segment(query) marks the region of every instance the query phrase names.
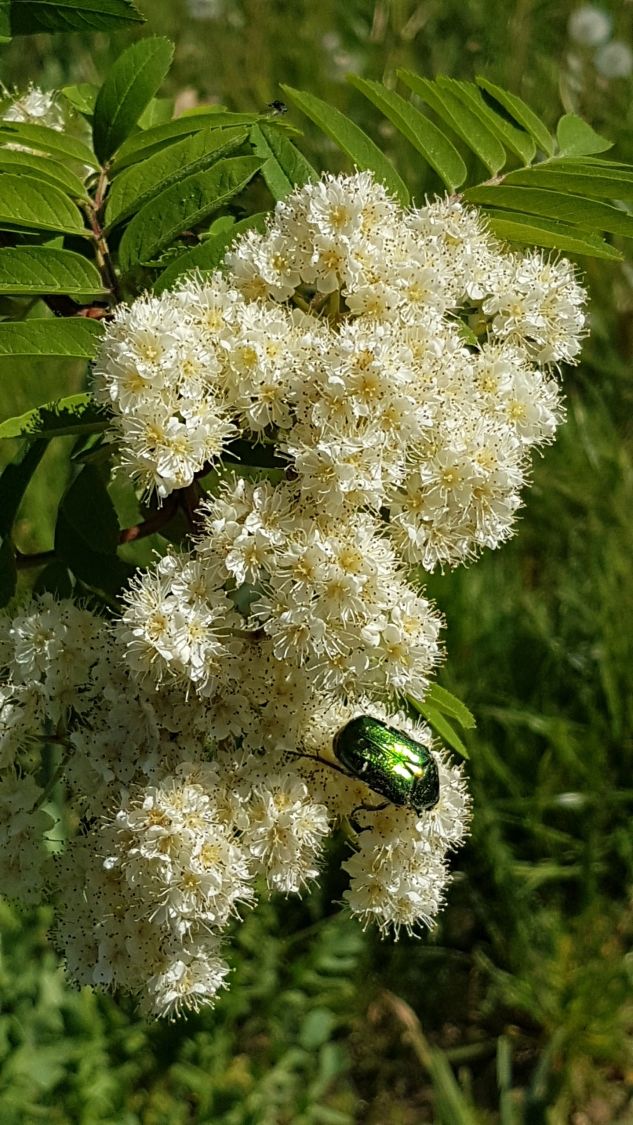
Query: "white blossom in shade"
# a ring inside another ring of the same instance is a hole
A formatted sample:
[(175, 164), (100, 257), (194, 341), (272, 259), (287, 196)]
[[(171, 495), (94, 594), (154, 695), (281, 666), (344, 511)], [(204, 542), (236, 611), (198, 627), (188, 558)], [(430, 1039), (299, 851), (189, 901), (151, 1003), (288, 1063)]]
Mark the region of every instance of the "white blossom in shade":
[(0, 778), (0, 886), (4, 896), (31, 905), (41, 903), (46, 885), (50, 858), (45, 848), (43, 837), (54, 825), (54, 819), (41, 805), (44, 791), (30, 774), (20, 777), (11, 770), (6, 770)]
[(563, 417), (563, 410), (559, 388), (555, 380), (526, 363), (524, 355), (519, 349), (503, 344), (484, 344), (475, 359), (474, 374), (477, 388), (483, 396), (482, 406), (487, 414), (500, 420), (512, 428), (525, 446), (540, 445), (552, 440)]
[(493, 295), (486, 298), (482, 306), (484, 313), (492, 318), (491, 329), (497, 336), (525, 349), (541, 365), (577, 362), (582, 339), (586, 332), (586, 319), (583, 307), (586, 301), (586, 292), (579, 284), (574, 266), (567, 260), (547, 258), (541, 251), (532, 251), (522, 256), (515, 255), (503, 283)]
[(250, 824), (243, 837), (244, 844), (265, 875), (269, 888), (286, 894), (299, 892), (303, 886), (317, 877), (319, 860), (325, 838), (331, 830), (327, 807), (312, 800), (305, 782), (289, 767), (281, 773), (268, 776), (263, 783), (255, 785), (249, 804)]
[(166, 964), (151, 976), (145, 985), (140, 1010), (149, 1017), (174, 1018), (190, 1012), (198, 1012), (201, 1008), (211, 1006), (219, 989), (226, 986), (226, 978), (230, 970), (226, 961), (219, 955), (220, 943), (208, 938), (191, 948), (184, 947), (170, 958), (164, 957)]
[(9, 122), (33, 124), (45, 126), (56, 131), (64, 131), (64, 115), (54, 92), (44, 91), (39, 87), (31, 85), (26, 93), (17, 96), (2, 111), (2, 120)]
[(168, 555), (159, 561), (155, 568), (135, 576), (125, 596), (126, 607), (118, 627), (120, 644), (126, 649), (129, 666), (138, 677), (148, 676), (158, 685), (165, 678), (194, 683), (201, 691), (211, 692), (216, 683), (228, 675), (230, 662), (239, 648), (239, 643), (231, 634), (241, 623), (229, 597), (212, 573), (207, 573), (201, 563), (186, 556)]

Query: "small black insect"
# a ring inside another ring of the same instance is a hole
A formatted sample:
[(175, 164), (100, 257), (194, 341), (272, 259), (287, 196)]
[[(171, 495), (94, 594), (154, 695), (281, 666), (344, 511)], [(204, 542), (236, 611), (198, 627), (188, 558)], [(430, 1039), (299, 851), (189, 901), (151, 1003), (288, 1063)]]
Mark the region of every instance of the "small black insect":
[(282, 115), (288, 112), (288, 108), (286, 104), (280, 100), (276, 99), (268, 103), (267, 107), (271, 112), (272, 115)]

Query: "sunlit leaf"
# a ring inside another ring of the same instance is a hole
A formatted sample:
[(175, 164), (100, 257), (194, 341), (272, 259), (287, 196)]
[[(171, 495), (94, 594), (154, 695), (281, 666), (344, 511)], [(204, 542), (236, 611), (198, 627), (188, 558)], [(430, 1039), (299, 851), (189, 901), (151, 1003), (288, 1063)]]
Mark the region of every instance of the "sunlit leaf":
[(508, 114), (532, 136), (539, 147), (548, 155), (553, 155), (555, 147), (553, 139), (546, 126), (541, 120), (521, 98), (505, 90), (483, 77), (477, 75), (476, 82), (484, 90), (500, 105), (506, 110)]
[(105, 161), (115, 152), (131, 131), (141, 114), (156, 92), (168, 71), (173, 54), (173, 45), (165, 38), (153, 37), (135, 42), (122, 53), (112, 67), (97, 97), (94, 109), (93, 132), (95, 151), (100, 160)]
[(0, 322), (0, 356), (64, 356), (82, 358), (93, 358), (98, 350), (99, 340), (103, 333), (103, 326), (97, 321), (85, 317), (32, 319), (15, 322)]
[(372, 140), (356, 124), (335, 108), (314, 95), (298, 90), (283, 84), (282, 89), (289, 100), (294, 104), (346, 153), (358, 168), (372, 171), (378, 180), (384, 184), (388, 191), (404, 204), (409, 203), (409, 191), (391, 163)]
[(34, 408), (19, 416), (9, 418), (0, 424), (0, 439), (37, 436), (47, 438), (100, 432), (107, 428), (108, 420), (89, 393), (80, 393), (50, 402)]
[(120, 243), (120, 259), (123, 270), (128, 270), (136, 264), (151, 261), (154, 255), (185, 231), (200, 223), (245, 187), (261, 166), (262, 161), (255, 157), (236, 157), (221, 161), (205, 171), (197, 173), (168, 188), (149, 203), (133, 218), (126, 230)]
[(393, 91), (387, 89), (380, 83), (367, 80), (351, 75), (348, 80), (367, 97), (396, 127), (426, 160), (450, 189), (454, 190), (466, 179), (467, 169), (461, 157), (453, 145), (433, 123), (412, 104)]
[(406, 70), (398, 70), (398, 75), (464, 142), (479, 158), (494, 175), (506, 164), (506, 154), (503, 146), (485, 122), (473, 112), (469, 106), (454, 96), (451, 91), (431, 81)]
[(0, 248), (0, 295), (62, 294), (85, 300), (106, 294), (101, 278), (96, 268), (89, 260), (74, 252), (37, 246), (30, 247)]
[(583, 156), (606, 151), (612, 147), (613, 143), (595, 132), (591, 126), (581, 118), (573, 114), (567, 114), (559, 120), (557, 128), (557, 140), (560, 154), (564, 156)]

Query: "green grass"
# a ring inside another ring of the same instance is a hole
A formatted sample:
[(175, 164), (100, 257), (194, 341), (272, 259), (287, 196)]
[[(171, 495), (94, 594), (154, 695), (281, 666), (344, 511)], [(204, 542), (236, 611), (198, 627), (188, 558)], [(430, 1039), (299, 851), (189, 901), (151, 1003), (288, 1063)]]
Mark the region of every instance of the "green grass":
[[(442, 681), (465, 700), (479, 721), (469, 741), (475, 810), (472, 840), (457, 862), (449, 903), (436, 931), (421, 941), (380, 942), (337, 913), (342, 888), (334, 861), (311, 899), (261, 908), (237, 931), (233, 985), (214, 1012), (173, 1026), (145, 1025), (128, 1004), (67, 989), (48, 943), (45, 912), (25, 917), (3, 907), (0, 1037), (0, 1104), (2, 1123), (75, 1122), (115, 1125), (177, 1125), (192, 1122), (228, 1125), (397, 1125), (484, 1125), (594, 1125), (633, 1121), (633, 1006), (631, 989), (633, 745), (631, 696), (633, 597), (628, 579), (633, 548), (633, 467), (631, 459), (631, 286), (621, 267), (591, 266), (593, 329), (581, 368), (566, 374), (569, 417), (556, 445), (538, 460), (516, 539), (471, 567), (433, 578), (430, 588), (446, 615), (448, 660)], [(154, 0), (149, 29), (178, 39), (173, 91), (190, 84), (238, 109), (260, 108), (277, 95), (277, 81), (309, 89), (350, 112), (394, 153), (405, 176), (417, 175), (413, 156), (404, 154), (338, 73), (346, 68), (376, 79), (400, 65), (462, 77), (479, 71), (515, 90), (551, 120), (560, 112), (559, 84), (567, 100), (565, 23), (573, 4), (515, 0), (367, 2), (226, 3), (223, 18), (208, 25), (185, 20), (183, 4)], [(15, 42), (4, 55), (5, 82), (42, 78), (45, 83), (95, 80), (126, 36)], [(19, 531), (25, 549), (50, 547), (51, 519), (65, 480), (67, 450), (52, 449), (27, 498)], [(631, 159), (631, 81), (598, 84), (590, 76), (577, 104), (595, 127), (614, 137), (621, 159)], [(8, 415), (76, 387), (80, 373), (0, 370), (0, 413)], [(310, 132), (305, 147), (326, 166), (333, 156)], [(620, 35), (630, 34), (630, 14), (620, 6)]]

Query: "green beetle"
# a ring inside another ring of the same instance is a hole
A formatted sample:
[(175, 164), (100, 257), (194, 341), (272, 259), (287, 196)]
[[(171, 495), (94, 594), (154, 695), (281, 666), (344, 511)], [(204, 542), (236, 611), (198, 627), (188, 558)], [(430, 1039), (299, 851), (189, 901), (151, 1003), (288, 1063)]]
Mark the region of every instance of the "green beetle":
[(399, 806), (409, 806), (419, 814), (435, 806), (439, 798), (439, 776), (436, 762), (428, 748), (372, 716), (363, 715), (353, 719), (337, 732), (333, 740), (333, 747), (336, 757), (349, 772), (392, 803)]

